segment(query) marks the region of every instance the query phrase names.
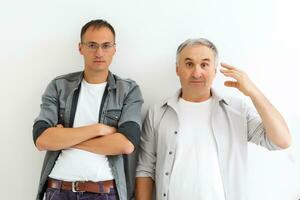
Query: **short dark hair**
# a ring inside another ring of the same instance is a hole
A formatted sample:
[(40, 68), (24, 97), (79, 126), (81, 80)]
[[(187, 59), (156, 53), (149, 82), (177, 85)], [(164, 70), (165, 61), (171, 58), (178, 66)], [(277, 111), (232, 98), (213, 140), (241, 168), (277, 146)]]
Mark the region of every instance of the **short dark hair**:
[(101, 19), (98, 19), (90, 21), (87, 23), (82, 27), (80, 36), (81, 42), (83, 38), (83, 36), (89, 27), (93, 27), (95, 29), (103, 28), (104, 27), (109, 29), (112, 33), (115, 39), (115, 31), (112, 25), (106, 21)]

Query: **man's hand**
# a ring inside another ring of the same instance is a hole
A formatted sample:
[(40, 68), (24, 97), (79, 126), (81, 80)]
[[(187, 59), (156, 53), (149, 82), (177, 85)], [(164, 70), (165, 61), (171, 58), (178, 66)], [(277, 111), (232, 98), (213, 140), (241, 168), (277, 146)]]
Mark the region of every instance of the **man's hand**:
[(255, 85), (250, 79), (246, 73), (241, 70), (234, 67), (230, 65), (223, 63), (221, 63), (221, 66), (225, 69), (220, 69), (220, 72), (225, 75), (223, 76), (230, 77), (236, 80), (237, 81), (227, 81), (223, 84), (228, 87), (232, 87), (236, 88), (241, 91), (244, 95), (249, 96), (250, 96), (256, 92), (257, 92), (257, 89)]
[(57, 124), (56, 127), (59, 128), (64, 128), (62, 124)]
[(94, 125), (99, 126), (99, 129), (101, 130), (99, 130), (101, 134), (101, 135), (105, 136), (103, 135), (108, 135), (113, 134), (117, 132), (117, 129), (115, 127), (109, 126), (105, 124), (96, 124)]
[(275, 108), (263, 94), (255, 85), (249, 78), (246, 73), (234, 67), (224, 63), (221, 63), (221, 66), (226, 68), (219, 71), (227, 77), (231, 77), (237, 81), (226, 81), (224, 84), (229, 87), (234, 87), (238, 89), (247, 96), (250, 97), (257, 111), (261, 118), (266, 131), (267, 137), (276, 145), (282, 148), (286, 148), (290, 146), (291, 142), (291, 136), (288, 129), (287, 125), (284, 119), (277, 109)]

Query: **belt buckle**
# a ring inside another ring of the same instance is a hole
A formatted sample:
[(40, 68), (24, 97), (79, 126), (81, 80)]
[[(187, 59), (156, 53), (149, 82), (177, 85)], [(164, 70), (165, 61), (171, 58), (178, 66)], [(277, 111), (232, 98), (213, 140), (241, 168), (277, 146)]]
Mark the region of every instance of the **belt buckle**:
[(78, 190), (75, 188), (77, 188), (79, 181), (74, 181), (76, 182), (72, 182), (72, 192), (87, 192), (85, 191)]

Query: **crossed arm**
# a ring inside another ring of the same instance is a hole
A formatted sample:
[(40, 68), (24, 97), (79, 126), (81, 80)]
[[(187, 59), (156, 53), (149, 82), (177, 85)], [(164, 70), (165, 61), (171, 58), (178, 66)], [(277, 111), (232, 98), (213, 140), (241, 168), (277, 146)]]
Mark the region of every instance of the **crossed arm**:
[(56, 127), (52, 127), (47, 129), (37, 138), (36, 143), (38, 150), (47, 150), (51, 151), (60, 150), (72, 147), (103, 155), (111, 155), (128, 154), (132, 153), (134, 149), (134, 145), (122, 134), (117, 132), (115, 128), (104, 124), (97, 123), (97, 124), (90, 125), (76, 128), (64, 128), (61, 124)]
[[(69, 148), (76, 148), (103, 155), (112, 155), (129, 154), (133, 152), (139, 141), (140, 130), (139, 129), (139, 123), (141, 118), (140, 113), (143, 100), (139, 87), (136, 84), (130, 91), (123, 102), (122, 113), (119, 123), (121, 124), (117, 129), (113, 127), (100, 123), (74, 128), (66, 128), (59, 124), (55, 127), (51, 127), (44, 130), (40, 133), (39, 125), (34, 125), (33, 138), (37, 148), (41, 151), (44, 150), (54, 151)], [(47, 88), (42, 98), (42, 111), (36, 121), (39, 121), (53, 125), (57, 123), (57, 119), (55, 119), (58, 115), (58, 93), (56, 90), (55, 83), (51, 82)], [(41, 128), (46, 127), (42, 125)]]

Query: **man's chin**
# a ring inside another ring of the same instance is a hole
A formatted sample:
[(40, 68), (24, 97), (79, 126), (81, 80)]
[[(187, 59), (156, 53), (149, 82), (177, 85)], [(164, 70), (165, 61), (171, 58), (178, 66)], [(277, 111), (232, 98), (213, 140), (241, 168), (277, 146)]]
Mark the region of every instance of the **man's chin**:
[(96, 73), (105, 72), (109, 70), (107, 66), (91, 66), (89, 67), (84, 69), (87, 70), (88, 70), (88, 71)]
[(187, 89), (194, 93), (201, 93), (205, 91), (210, 91), (210, 87), (209, 87), (204, 84), (198, 84), (194, 85), (189, 85), (191, 86)]
[(95, 64), (94, 63), (93, 68), (94, 70), (98, 70), (102, 71), (103, 70), (107, 70), (108, 68), (109, 67), (105, 64), (103, 63), (97, 64), (99, 63)]

